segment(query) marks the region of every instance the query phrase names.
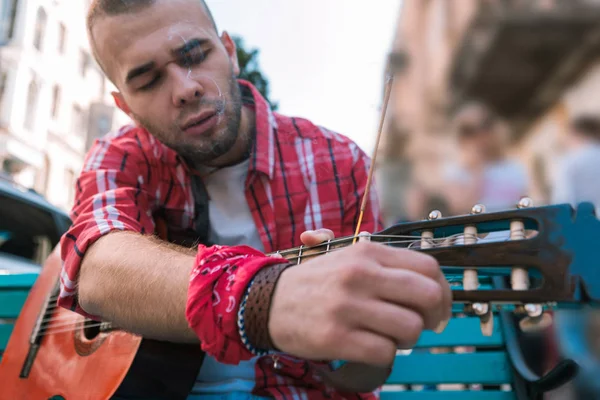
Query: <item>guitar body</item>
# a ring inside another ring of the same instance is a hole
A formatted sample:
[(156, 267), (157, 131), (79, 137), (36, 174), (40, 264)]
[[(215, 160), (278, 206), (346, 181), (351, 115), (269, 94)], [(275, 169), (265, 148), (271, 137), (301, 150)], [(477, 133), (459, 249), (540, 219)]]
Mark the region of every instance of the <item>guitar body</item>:
[[(57, 294), (56, 290), (61, 271), (60, 255), (57, 248), (47, 260), (21, 311), (0, 364), (0, 400), (28, 399), (39, 400), (58, 398), (82, 400), (139, 397), (158, 399), (185, 399), (189, 392), (199, 371), (203, 356), (199, 345), (183, 345), (150, 340), (122, 331), (101, 331), (95, 323), (69, 310), (55, 307), (55, 300), (46, 305), (48, 298)], [(38, 335), (37, 348), (30, 341), (40, 319), (47, 319), (51, 317), (52, 321), (42, 325), (41, 333), (48, 332), (43, 335)], [(83, 325), (96, 325), (90, 328)]]

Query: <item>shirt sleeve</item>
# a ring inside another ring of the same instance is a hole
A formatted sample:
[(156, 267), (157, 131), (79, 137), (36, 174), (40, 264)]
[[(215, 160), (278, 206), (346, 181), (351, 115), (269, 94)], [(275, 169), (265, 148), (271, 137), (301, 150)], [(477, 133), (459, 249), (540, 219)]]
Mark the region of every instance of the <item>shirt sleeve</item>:
[(102, 236), (114, 231), (130, 231), (142, 233), (154, 232), (154, 224), (151, 211), (151, 199), (148, 193), (145, 178), (149, 176), (149, 167), (143, 158), (143, 154), (139, 145), (134, 138), (120, 138), (116, 140), (105, 139), (97, 141), (87, 154), (82, 172), (78, 178), (73, 208), (71, 212), (73, 223), (70, 228), (63, 236), (60, 243), (63, 266), (61, 277), (58, 305), (72, 310), (92, 319), (100, 319), (85, 312), (78, 303), (77, 282), (82, 259), (88, 248)]
[(202, 350), (220, 362), (228, 364), (237, 364), (241, 361), (250, 359), (254, 356), (243, 343), (240, 336), (238, 326), (238, 313), (243, 296), (255, 275), (263, 268), (278, 264), (287, 263), (286, 259), (279, 257), (271, 257), (248, 246), (216, 246), (207, 247), (200, 244), (196, 260), (196, 265), (191, 274), (186, 309), (186, 317), (189, 325), (200, 339)]

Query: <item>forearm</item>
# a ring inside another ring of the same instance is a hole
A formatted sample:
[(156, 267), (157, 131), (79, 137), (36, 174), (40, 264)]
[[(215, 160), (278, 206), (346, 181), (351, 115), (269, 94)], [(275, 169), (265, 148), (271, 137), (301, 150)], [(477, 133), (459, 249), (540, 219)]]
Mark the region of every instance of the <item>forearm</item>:
[(177, 342), (198, 342), (198, 337), (188, 325), (185, 314), (190, 272), (194, 266), (196, 250), (176, 246), (152, 237), (129, 232), (115, 232), (98, 239), (87, 251), (82, 263), (79, 279), (79, 303), (87, 313), (99, 316), (124, 330), (154, 339)]

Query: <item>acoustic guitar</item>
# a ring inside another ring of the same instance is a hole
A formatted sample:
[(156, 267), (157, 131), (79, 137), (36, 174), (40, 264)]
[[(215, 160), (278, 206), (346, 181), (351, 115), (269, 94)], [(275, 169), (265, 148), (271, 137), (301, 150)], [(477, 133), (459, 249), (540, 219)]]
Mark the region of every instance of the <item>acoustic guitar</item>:
[[(600, 262), (597, 257), (600, 246), (600, 223), (591, 204), (583, 203), (576, 210), (569, 205), (530, 207), (531, 202), (524, 198), (516, 209), (487, 214), (481, 205), (474, 207), (472, 214), (445, 218), (435, 211), (426, 220), (395, 225), (372, 235), (368, 239), (385, 245), (404, 247), (429, 254), (438, 260), (453, 290), (453, 302), (464, 304), (466, 312), (481, 316), (483, 334), (489, 333), (492, 309), (503, 309), (524, 315), (522, 329), (548, 324), (546, 310), (600, 305)], [(129, 396), (152, 399), (185, 399), (197, 376), (203, 355), (198, 345), (183, 345), (149, 340), (121, 330), (107, 322), (92, 321), (70, 311), (56, 306), (61, 267), (57, 249), (47, 261), (24, 306), (0, 364), (0, 400), (29, 399), (33, 400), (60, 399), (94, 400)], [(339, 369), (324, 372), (325, 377), (332, 384), (351, 389), (372, 390), (385, 381), (389, 371), (364, 365), (342, 362)], [(313, 247), (301, 247), (277, 252), (282, 256), (299, 264), (305, 260), (338, 250), (355, 242), (354, 236), (335, 239)], [(479, 284), (490, 277), (501, 278), (508, 283), (505, 290)]]

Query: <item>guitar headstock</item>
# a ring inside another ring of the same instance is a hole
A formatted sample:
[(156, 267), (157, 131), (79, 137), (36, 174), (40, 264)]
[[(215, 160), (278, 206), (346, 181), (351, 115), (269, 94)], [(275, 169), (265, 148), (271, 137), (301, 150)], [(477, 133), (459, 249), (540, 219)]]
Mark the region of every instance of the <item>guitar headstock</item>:
[[(438, 260), (453, 288), (454, 301), (466, 304), (468, 309), (479, 315), (488, 314), (491, 306), (495, 304), (514, 306), (516, 310), (535, 318), (542, 318), (545, 305), (569, 307), (576, 304), (590, 303), (600, 305), (600, 222), (596, 217), (593, 205), (589, 203), (582, 203), (575, 209), (568, 204), (537, 207), (533, 207), (530, 199), (523, 197), (515, 209), (489, 213), (480, 205), (474, 206), (471, 214), (444, 218), (437, 212), (432, 212), (426, 220), (396, 225), (374, 235), (371, 240), (397, 245), (397, 237), (422, 238), (412, 242), (408, 247), (431, 255)], [(501, 287), (490, 281), (493, 276), (502, 278), (506, 284)]]

